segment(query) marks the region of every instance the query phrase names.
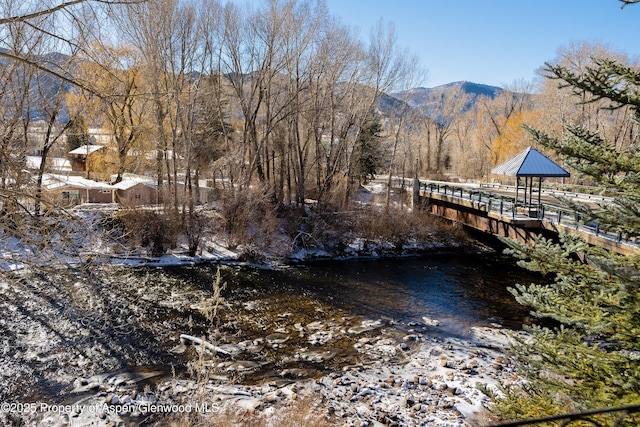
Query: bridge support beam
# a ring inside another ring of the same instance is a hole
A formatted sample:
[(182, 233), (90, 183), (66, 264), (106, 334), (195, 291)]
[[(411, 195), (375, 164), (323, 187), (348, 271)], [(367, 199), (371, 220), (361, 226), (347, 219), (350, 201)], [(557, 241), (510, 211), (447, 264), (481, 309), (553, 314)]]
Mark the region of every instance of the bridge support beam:
[(533, 240), (540, 232), (539, 228), (538, 230), (523, 228), (522, 225), (505, 222), (499, 219), (488, 216), (485, 212), (462, 208), (461, 206), (451, 207), (444, 204), (436, 203), (431, 202), (430, 208), (430, 212), (435, 215), (457, 222), (486, 233), (501, 237), (505, 237), (523, 242), (528, 242)]
[(420, 205), (420, 182), (416, 175), (412, 183), (412, 207), (415, 211)]

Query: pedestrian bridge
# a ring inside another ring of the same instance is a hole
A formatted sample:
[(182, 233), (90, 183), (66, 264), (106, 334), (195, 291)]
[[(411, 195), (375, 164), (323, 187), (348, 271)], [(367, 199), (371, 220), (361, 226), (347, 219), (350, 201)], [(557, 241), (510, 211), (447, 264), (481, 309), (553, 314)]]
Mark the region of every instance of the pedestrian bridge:
[(530, 241), (540, 234), (551, 238), (562, 232), (581, 236), (586, 242), (623, 255), (640, 254), (640, 243), (637, 238), (629, 239), (619, 233), (614, 233), (603, 230), (596, 224), (582, 222), (578, 213), (558, 205), (556, 195), (593, 203), (608, 202), (614, 199), (605, 197), (585, 194), (543, 190), (541, 196), (542, 204), (529, 205), (526, 209), (514, 200), (515, 188), (494, 184), (467, 185), (433, 181), (416, 180), (412, 182), (414, 201), (427, 206), (431, 213), (493, 235), (515, 239), (524, 242)]

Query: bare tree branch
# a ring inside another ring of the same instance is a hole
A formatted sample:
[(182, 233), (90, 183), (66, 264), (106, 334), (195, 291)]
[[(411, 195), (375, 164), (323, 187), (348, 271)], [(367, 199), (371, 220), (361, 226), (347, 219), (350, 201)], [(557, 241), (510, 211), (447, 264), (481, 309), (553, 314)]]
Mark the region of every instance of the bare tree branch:
[(141, 3), (147, 0), (70, 0), (54, 7), (45, 9), (27, 14), (4, 18), (0, 18), (0, 25), (5, 24), (25, 21), (36, 18), (50, 15), (54, 13), (71, 7), (75, 5), (87, 2), (92, 2), (112, 5)]
[(0, 51), (0, 57), (4, 57), (27, 64), (39, 70), (49, 74), (55, 77), (60, 79), (65, 82), (84, 90), (103, 99), (104, 95), (95, 91), (95, 90), (88, 86), (72, 78), (50, 69), (30, 59), (18, 56), (5, 51)]
[(640, 1), (640, 0), (619, 0), (622, 4), (621, 8), (623, 8), (631, 4), (639, 3)]

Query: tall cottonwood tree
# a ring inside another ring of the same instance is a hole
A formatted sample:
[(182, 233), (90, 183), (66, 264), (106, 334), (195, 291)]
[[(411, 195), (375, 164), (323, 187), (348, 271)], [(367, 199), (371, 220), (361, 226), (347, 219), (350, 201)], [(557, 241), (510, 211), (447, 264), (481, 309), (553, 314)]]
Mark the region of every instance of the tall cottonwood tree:
[(420, 123), (420, 119), (417, 115), (421, 113), (410, 106), (410, 89), (420, 86), (421, 82), (427, 77), (427, 72), (422, 70), (416, 57), (412, 57), (406, 52), (403, 56), (408, 59), (404, 69), (404, 76), (401, 80), (399, 95), (395, 95), (393, 99), (398, 101), (393, 107), (389, 119), (388, 127), (391, 141), (391, 147), (387, 173), (388, 174), (385, 207), (390, 207), (393, 177), (398, 173), (403, 179), (409, 174), (418, 175), (417, 150), (414, 150), (414, 140), (416, 123)]
[(309, 122), (312, 126), (314, 150), (315, 188), (315, 196), (321, 204), (332, 201), (332, 194), (338, 188), (342, 187), (343, 172), (345, 165), (345, 154), (347, 150), (347, 136), (353, 119), (351, 107), (356, 100), (358, 83), (362, 71), (360, 65), (363, 55), (363, 48), (356, 38), (352, 30), (341, 23), (331, 19), (318, 48), (317, 62), (314, 62), (314, 72), (310, 83), (313, 103), (309, 112)]
[(428, 105), (421, 107), (425, 114), (424, 123), (427, 128), (429, 141), (427, 143), (426, 161), (428, 172), (438, 175), (442, 174), (445, 170), (449, 162), (445, 160), (445, 155), (448, 149), (448, 140), (454, 130), (454, 126), (456, 122), (462, 115), (469, 102), (469, 97), (460, 86), (456, 86), (449, 88), (444, 88), (433, 95)]
[[(494, 96), (482, 96), (478, 98), (475, 107), (474, 119), (476, 126), (475, 140), (476, 144), (476, 151), (483, 161), (483, 167), (478, 171), (480, 177), (488, 177), (491, 168), (501, 162), (497, 159), (509, 158), (507, 153), (515, 153), (526, 138), (519, 141), (511, 135), (505, 137), (502, 133), (514, 128), (513, 123), (519, 122), (517, 117), (537, 108), (534, 104), (531, 85), (524, 82), (516, 82), (504, 88)], [(517, 144), (500, 144), (496, 146), (495, 141), (505, 142), (511, 140)], [(500, 146), (499, 152), (494, 151)]]
[[(537, 316), (552, 318), (562, 326), (553, 329), (539, 326), (529, 328), (533, 339), (520, 342), (514, 351), (522, 361), (529, 383), (527, 400), (514, 391), (507, 394), (507, 399), (498, 402), (498, 407), (510, 418), (522, 417), (543, 406), (551, 413), (613, 407), (640, 403), (640, 359), (638, 355), (640, 331), (640, 255), (621, 256), (588, 245), (577, 237), (562, 236), (559, 245), (541, 237), (531, 246), (512, 243), (513, 252), (521, 258), (522, 266), (553, 276), (553, 285), (518, 285), (513, 291), (518, 301), (530, 307)], [(640, 234), (640, 160), (636, 143), (621, 149), (596, 130), (578, 124), (566, 126), (563, 136), (553, 135), (538, 129), (528, 128), (535, 142), (558, 152), (575, 171), (589, 177), (603, 189), (614, 192), (616, 202), (594, 206), (570, 203), (588, 221), (593, 221), (628, 238), (637, 238)], [(628, 66), (611, 59), (594, 57), (583, 70), (577, 71), (560, 64), (546, 64), (545, 75), (590, 102), (604, 101), (605, 108), (628, 112), (637, 127), (640, 123), (640, 71), (637, 66)], [(637, 416), (628, 416), (622, 425), (636, 425), (640, 421)]]
[[(135, 148), (147, 129), (147, 97), (143, 93), (146, 84), (142, 80), (142, 72), (137, 52), (128, 46), (114, 47), (103, 44), (96, 44), (92, 49), (91, 58), (82, 58), (75, 74), (86, 81), (92, 92), (80, 89), (74, 91), (66, 97), (71, 111), (91, 116), (94, 126), (100, 128), (112, 138), (114, 144), (108, 148), (115, 151), (117, 160), (115, 167), (115, 183), (120, 182), (128, 167), (130, 151)], [(100, 96), (94, 94), (99, 92)]]
[(527, 110), (518, 113), (512, 114), (504, 123), (501, 128), (501, 132), (491, 143), (490, 157), (492, 166), (498, 165), (508, 160), (526, 148), (530, 143), (527, 132), (522, 125), (526, 123), (530, 126), (537, 126), (540, 122), (540, 110)]
[[(581, 125), (597, 131), (620, 150), (627, 150), (631, 144), (637, 143), (639, 137), (632, 119), (633, 115), (629, 114), (628, 107), (613, 109), (606, 108), (608, 101), (595, 99), (592, 95), (584, 91), (576, 92), (575, 88), (557, 85), (555, 81), (545, 78), (537, 96), (537, 107), (541, 115), (541, 124), (536, 127), (551, 133), (562, 136), (568, 125)], [(608, 58), (626, 66), (631, 64), (628, 56), (600, 43), (582, 42), (574, 42), (568, 46), (559, 48), (553, 63), (579, 74), (594, 66), (593, 58)]]
[[(16, 196), (26, 182), (20, 171), (24, 169), (24, 162), (25, 156), (31, 148), (28, 137), (28, 130), (32, 122), (32, 102), (31, 91), (37, 71), (32, 67), (20, 61), (11, 59), (5, 59), (0, 70), (0, 94), (2, 98), (0, 105), (0, 189), (2, 193), (1, 210), (3, 214), (12, 214), (17, 205)], [(6, 23), (3, 29), (2, 46), (4, 51), (11, 56), (24, 55), (30, 55), (35, 51), (41, 40), (41, 35), (34, 32), (23, 22)], [(11, 10), (8, 4), (3, 4), (7, 14)]]
[(478, 145), (475, 139), (474, 129), (476, 128), (476, 124), (472, 119), (476, 117), (477, 109), (473, 106), (463, 113), (455, 123), (451, 135), (450, 151), (452, 170), (453, 174), (464, 179), (482, 177), (482, 161), (485, 154), (478, 150)]

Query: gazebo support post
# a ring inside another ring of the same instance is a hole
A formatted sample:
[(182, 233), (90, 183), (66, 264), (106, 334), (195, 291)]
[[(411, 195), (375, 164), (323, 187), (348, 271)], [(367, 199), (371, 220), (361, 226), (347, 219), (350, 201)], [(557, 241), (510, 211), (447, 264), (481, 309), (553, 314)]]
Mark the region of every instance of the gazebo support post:
[(538, 194), (538, 206), (542, 205), (541, 204), (541, 189), (542, 177), (539, 177)]
[(529, 209), (531, 209), (533, 205), (532, 200), (533, 179), (533, 177), (530, 177), (529, 180)]

